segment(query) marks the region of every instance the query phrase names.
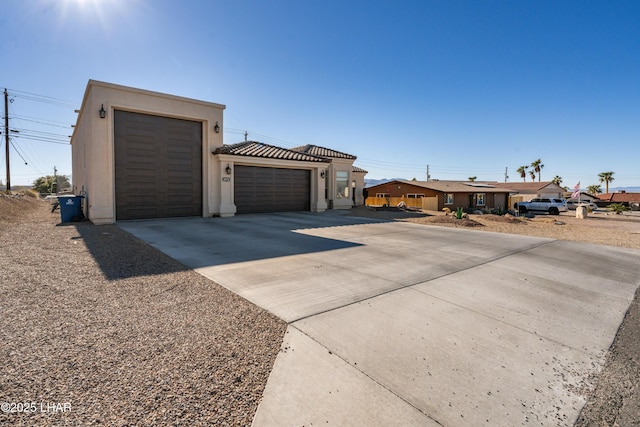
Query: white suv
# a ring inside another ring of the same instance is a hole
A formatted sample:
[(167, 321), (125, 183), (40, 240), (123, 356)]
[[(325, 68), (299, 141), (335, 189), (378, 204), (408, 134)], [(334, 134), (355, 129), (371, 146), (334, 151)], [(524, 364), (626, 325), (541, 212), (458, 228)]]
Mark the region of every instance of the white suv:
[(517, 208), (519, 213), (526, 213), (530, 211), (543, 212), (547, 212), (552, 215), (559, 215), (559, 213), (568, 211), (566, 200), (559, 198), (535, 198), (527, 202), (521, 202), (517, 203)]

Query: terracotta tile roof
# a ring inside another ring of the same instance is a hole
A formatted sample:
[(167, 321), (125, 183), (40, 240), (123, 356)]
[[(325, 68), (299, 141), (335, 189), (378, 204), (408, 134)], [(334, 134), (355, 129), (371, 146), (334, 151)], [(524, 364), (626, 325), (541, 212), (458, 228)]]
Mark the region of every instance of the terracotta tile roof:
[(292, 148), (291, 150), (300, 152), (316, 156), (333, 158), (356, 159), (356, 156), (349, 154), (326, 148), (314, 145), (306, 145)]
[(365, 170), (356, 166), (352, 166), (352, 172), (359, 173), (367, 173), (369, 172)]
[(636, 202), (640, 202), (640, 193), (615, 192), (617, 193), (611, 193), (599, 194), (596, 196), (599, 200), (612, 203), (621, 203)]
[(227, 154), (241, 156), (267, 158), (299, 161), (320, 162), (329, 163), (329, 160), (319, 156), (300, 152), (254, 141), (247, 141), (234, 144), (224, 145), (216, 149), (212, 154)]

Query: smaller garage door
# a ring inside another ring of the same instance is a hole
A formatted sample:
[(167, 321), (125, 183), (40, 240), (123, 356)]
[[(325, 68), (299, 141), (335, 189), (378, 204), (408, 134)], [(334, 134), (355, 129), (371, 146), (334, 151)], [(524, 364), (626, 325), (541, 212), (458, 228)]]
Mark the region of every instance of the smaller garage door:
[(234, 186), (235, 204), (237, 208), (237, 213), (254, 213), (296, 211), (310, 211), (310, 170), (274, 168), (246, 166), (236, 165), (234, 175)]

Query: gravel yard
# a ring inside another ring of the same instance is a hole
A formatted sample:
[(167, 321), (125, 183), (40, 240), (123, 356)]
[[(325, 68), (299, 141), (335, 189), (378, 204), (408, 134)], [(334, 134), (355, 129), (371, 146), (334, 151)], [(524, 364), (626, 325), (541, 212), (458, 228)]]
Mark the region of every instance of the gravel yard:
[[(473, 227), (477, 230), (526, 235), (621, 247), (640, 249), (640, 217), (627, 215), (623, 216), (602, 213), (592, 214), (584, 219), (575, 218), (575, 212), (558, 216), (542, 215), (529, 219), (521, 217), (512, 217), (508, 219), (503, 216), (491, 215), (470, 215), (468, 219), (480, 225)], [(443, 214), (420, 218), (409, 218), (405, 221), (427, 224), (456, 226), (458, 221), (453, 216), (448, 216), (446, 222)]]
[(94, 226), (87, 222), (61, 226), (59, 212), (51, 213), (47, 203), (26, 199), (0, 198), (0, 233), (4, 251), (0, 261), (0, 357), (3, 367), (0, 377), (0, 401), (15, 404), (0, 411), (0, 425), (107, 425), (111, 426), (152, 425), (250, 425), (281, 344), (286, 327), (285, 323), (138, 240), (114, 226)]
[(453, 227), (460, 228), (471, 228), (475, 230), (525, 235), (621, 247), (640, 249), (640, 215), (617, 215), (603, 212), (593, 213), (584, 219), (575, 218), (575, 210), (558, 216), (546, 215), (538, 215), (531, 219), (493, 215), (469, 215), (468, 219), (457, 220), (453, 215), (446, 216), (441, 212), (427, 212), (405, 211), (394, 208), (373, 208), (361, 207), (353, 209), (353, 215), (390, 220), (406, 221), (421, 224)]

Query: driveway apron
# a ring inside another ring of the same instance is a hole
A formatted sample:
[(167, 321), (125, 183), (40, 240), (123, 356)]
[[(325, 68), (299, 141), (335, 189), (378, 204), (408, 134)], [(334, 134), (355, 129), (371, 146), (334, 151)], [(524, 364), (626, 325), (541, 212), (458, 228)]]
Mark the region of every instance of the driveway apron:
[(292, 213), (245, 215), (228, 218), (194, 218), (120, 222), (120, 227), (223, 286), (282, 318), (289, 326), (253, 424), (257, 426), (286, 425), (395, 425), (446, 426), (545, 425), (572, 426), (585, 402), (584, 395), (601, 364), (640, 282), (640, 251), (539, 238), (358, 218), (338, 210), (324, 213)]

